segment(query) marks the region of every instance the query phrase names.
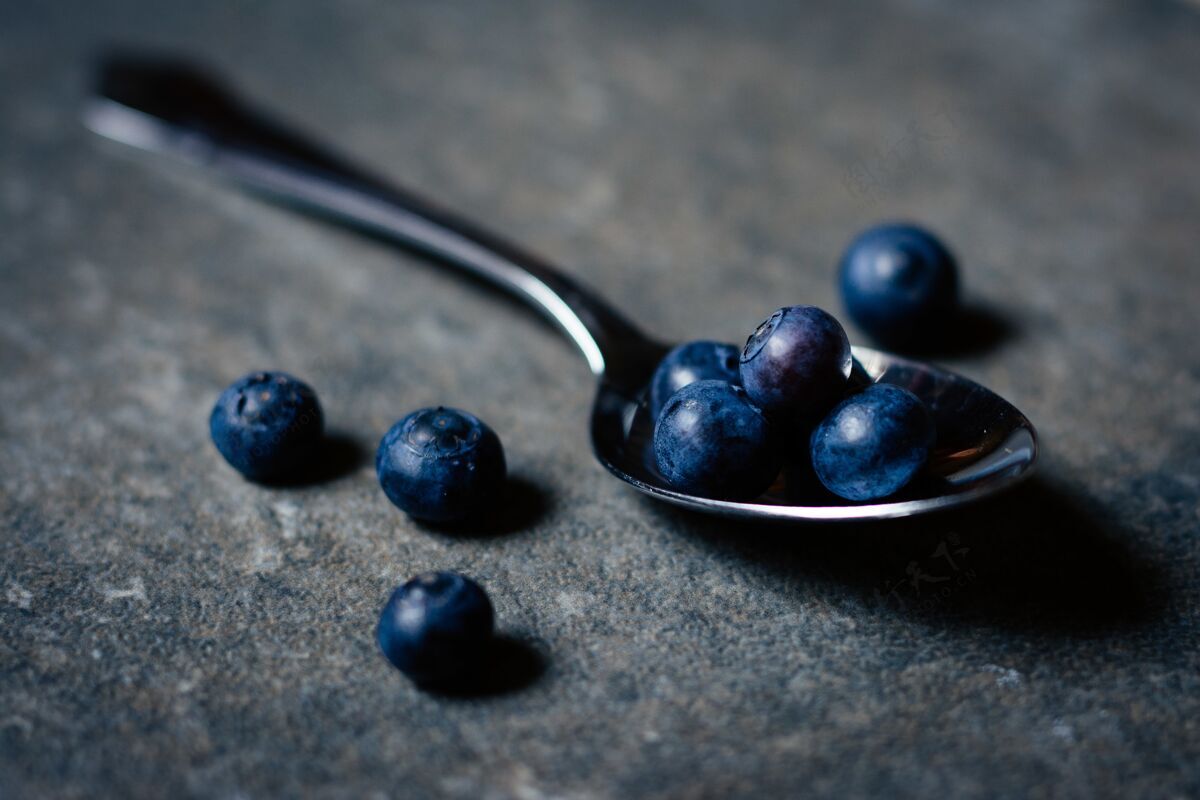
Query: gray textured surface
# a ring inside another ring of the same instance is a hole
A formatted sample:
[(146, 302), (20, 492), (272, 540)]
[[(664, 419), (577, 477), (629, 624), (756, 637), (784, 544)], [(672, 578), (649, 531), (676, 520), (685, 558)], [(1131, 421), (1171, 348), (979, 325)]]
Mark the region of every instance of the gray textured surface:
[[(1194, 338), (1200, 244), (1200, 9), (1185, 2), (1003, 4), (985, 10), (922, 2), (863, 5), (489, 4), (277, 3), (4, 3), (0, 38), (0, 796), (445, 796), (471, 798), (749, 796), (1194, 796), (1200, 793), (1197, 506), (1200, 495), (1200, 363)], [(256, 97), (384, 170), (548, 253), (664, 336), (738, 338), (781, 301), (835, 305), (831, 263), (852, 232), (877, 218), (901, 215), (932, 223), (962, 255), (968, 290), (1009, 328), (995, 345), (945, 360), (1014, 400), (1040, 427), (1047, 448), (1039, 481), (975, 512), (897, 526), (757, 530), (681, 515), (638, 498), (590, 461), (584, 423), (593, 386), (580, 358), (528, 314), (425, 264), (94, 141), (75, 121), (88, 52), (112, 39), (205, 53)], [(458, 539), (418, 529), (386, 503), (367, 464), (322, 486), (270, 491), (241, 482), (206, 441), (206, 411), (228, 380), (260, 366), (291, 370), (319, 387), (333, 425), (368, 451), (393, 419), (419, 405), (441, 401), (473, 408), (499, 431), (531, 499), (517, 531)], [(385, 664), (371, 640), (375, 616), (392, 584), (434, 566), (470, 572), (492, 591), (502, 627), (543, 655), (545, 672), (519, 692), (467, 699), (420, 695)], [(908, 564), (946, 582), (906, 584)], [(959, 571), (933, 552), (944, 541)]]

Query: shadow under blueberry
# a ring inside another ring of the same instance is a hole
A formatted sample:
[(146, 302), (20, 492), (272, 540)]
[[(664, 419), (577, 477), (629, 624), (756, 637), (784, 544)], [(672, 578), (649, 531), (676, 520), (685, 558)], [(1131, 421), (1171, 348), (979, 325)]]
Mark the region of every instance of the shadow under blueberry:
[(289, 476), (264, 483), (264, 485), (274, 488), (301, 488), (330, 482), (345, 477), (370, 462), (370, 454), (364, 446), (350, 435), (337, 431), (331, 431), (326, 434), (320, 443), (318, 451), (310, 458), (304, 468)]
[(546, 671), (547, 661), (539, 649), (527, 640), (514, 635), (501, 633), (494, 637), (478, 666), (470, 675), (451, 684), (422, 685), (422, 690), (441, 697), (457, 699), (483, 698), (517, 692), (530, 686)]
[(1129, 535), (1091, 511), (1068, 492), (1036, 478), (1006, 493), (968, 508), (922, 517), (848, 525), (743, 524), (686, 511), (642, 498), (652, 513), (672, 520), (722, 554), (751, 563), (788, 583), (827, 588), (831, 596), (845, 595), (860, 614), (865, 606), (879, 614), (904, 616), (943, 626), (990, 626), (1034, 636), (1079, 637), (1112, 634), (1153, 624), (1166, 607), (1168, 595), (1164, 571), (1132, 547)]
[(1010, 319), (994, 307), (978, 302), (968, 301), (950, 321), (934, 335), (925, 336), (900, 348), (895, 351), (906, 356), (928, 359), (973, 357), (988, 354), (1017, 336), (1017, 328)]
[(419, 527), (429, 532), (466, 539), (486, 539), (510, 535), (530, 528), (542, 519), (550, 508), (550, 496), (541, 486), (519, 475), (510, 475), (506, 482), (504, 499), (498, 507), (473, 518), (453, 523), (437, 523), (413, 519)]

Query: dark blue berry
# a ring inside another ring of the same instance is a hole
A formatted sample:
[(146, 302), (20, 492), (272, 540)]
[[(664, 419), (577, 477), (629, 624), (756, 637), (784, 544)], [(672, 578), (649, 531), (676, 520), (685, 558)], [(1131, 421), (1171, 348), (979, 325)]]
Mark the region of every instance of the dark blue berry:
[(717, 499), (746, 500), (756, 497), (768, 488), (779, 473), (782, 461), (779, 447), (764, 416), (752, 403), (742, 388), (723, 381), (703, 380), (691, 384), (676, 392), (666, 403), (654, 429), (653, 444), (657, 467), (671, 486), (683, 492)]
[(393, 665), (420, 685), (448, 687), (474, 676), (493, 634), (494, 614), (492, 605), (485, 591), (473, 580), (454, 572), (436, 572), (417, 576), (395, 590), (381, 613), (377, 629), (377, 641), (383, 653)]
[(958, 293), (957, 267), (954, 257), (933, 234), (917, 226), (906, 224), (884, 224), (866, 230), (852, 241), (842, 258), (840, 266), (840, 287), (847, 312), (859, 327), (879, 343), (894, 347), (915, 344), (927, 339), (944, 327), (957, 311)]
[(675, 347), (660, 362), (651, 380), (650, 389), (650, 409), (652, 416), (657, 417), (668, 399), (677, 391), (685, 386), (700, 380), (720, 380), (735, 384), (740, 383), (739, 372), (739, 350), (735, 345), (710, 341), (693, 341)]
[(876, 500), (893, 494), (906, 485), (924, 465), (935, 438), (933, 418), (924, 403), (908, 390), (889, 384), (873, 384), (860, 393), (843, 401), (813, 430), (811, 441), (812, 465), (821, 483), (837, 496), (854, 501)]
[(506, 478), (505, 458), (499, 438), (488, 426), (471, 414), (451, 408), (438, 407), (418, 410), (398, 421), (381, 440), (376, 457), (377, 476), (383, 490), (392, 503), (417, 519), (437, 523), (459, 522), (474, 517), (493, 506), (501, 494)]
[(796, 420), (822, 413), (839, 398), (846, 386), (851, 369), (851, 351), (845, 331), (834, 317), (814, 306), (791, 306), (780, 309), (760, 325), (748, 339), (740, 359), (740, 373), (742, 384), (753, 402), (772, 418), (789, 424)]
[(243, 377), (224, 390), (210, 414), (210, 433), (215, 446), (228, 463), (250, 480), (267, 482), (287, 479), (307, 469), (323, 438), (324, 424), (323, 413), (314, 390), (296, 378), (281, 372), (257, 372)]

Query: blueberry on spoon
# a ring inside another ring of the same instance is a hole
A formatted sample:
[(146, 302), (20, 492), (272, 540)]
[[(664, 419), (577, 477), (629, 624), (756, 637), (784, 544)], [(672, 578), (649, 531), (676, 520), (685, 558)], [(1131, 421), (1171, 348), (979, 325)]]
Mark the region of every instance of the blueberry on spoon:
[(740, 383), (739, 370), (739, 350), (735, 345), (712, 341), (703, 340), (684, 343), (670, 350), (656, 368), (650, 383), (650, 410), (653, 417), (657, 419), (663, 407), (673, 394), (685, 386), (700, 380), (720, 380), (734, 384)]
[(768, 489), (780, 470), (782, 462), (780, 449), (762, 412), (752, 404), (743, 388), (722, 381), (702, 380), (683, 387), (668, 400), (654, 428), (653, 447), (658, 469), (671, 485), (679, 491), (710, 498), (744, 500), (752, 499)]
[(933, 418), (924, 403), (908, 390), (891, 384), (873, 384), (858, 394), (843, 401), (816, 427), (811, 436), (812, 466), (821, 483), (833, 493), (844, 499), (861, 502), (881, 499), (892, 495), (908, 484), (926, 462), (935, 438)]
[(840, 397), (846, 386), (852, 364), (851, 350), (845, 331), (835, 318), (816, 306), (789, 306), (778, 310), (762, 323), (749, 338), (740, 357), (740, 375), (742, 384), (751, 400), (771, 418), (785, 424), (823, 412)]

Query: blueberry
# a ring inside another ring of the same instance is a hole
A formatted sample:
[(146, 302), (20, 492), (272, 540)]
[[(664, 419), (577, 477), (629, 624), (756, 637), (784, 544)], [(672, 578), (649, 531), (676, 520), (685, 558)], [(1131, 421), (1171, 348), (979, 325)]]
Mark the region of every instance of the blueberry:
[(933, 234), (922, 228), (907, 224), (882, 224), (864, 231), (852, 241), (842, 258), (840, 266), (840, 287), (846, 309), (856, 324), (878, 342), (895, 347), (916, 344), (937, 332), (956, 313), (958, 297), (957, 267), (954, 257)]
[(714, 379), (736, 384), (740, 383), (739, 373), (739, 349), (734, 345), (710, 341), (693, 341), (675, 347), (660, 362), (651, 380), (650, 389), (650, 409), (652, 416), (656, 418), (667, 401), (674, 393), (685, 386), (700, 380)]
[(780, 450), (763, 415), (752, 403), (743, 388), (723, 381), (702, 379), (679, 390), (666, 403), (654, 428), (653, 447), (658, 468), (673, 488), (687, 493), (719, 499), (742, 500), (753, 499), (769, 487), (781, 469)]
[(414, 518), (435, 523), (459, 522), (474, 517), (491, 507), (499, 497), (506, 478), (505, 458), (499, 438), (487, 425), (471, 414), (452, 408), (437, 407), (418, 410), (398, 421), (381, 440), (376, 457), (377, 476), (383, 490), (391, 502)]
[(427, 686), (450, 686), (473, 676), (492, 638), (494, 621), (493, 607), (485, 591), (473, 580), (454, 572), (436, 572), (417, 576), (395, 590), (381, 613), (377, 628), (377, 641), (383, 653), (393, 665), (419, 684)]
[(922, 401), (906, 389), (891, 384), (873, 384), (860, 393), (843, 401), (816, 427), (811, 438), (811, 451), (813, 467), (821, 483), (837, 496), (854, 501), (876, 500), (895, 493), (909, 482), (925, 463), (935, 438), (933, 417)]
[(244, 376), (222, 392), (209, 417), (210, 434), (215, 446), (228, 463), (250, 480), (264, 482), (287, 479), (306, 468), (322, 440), (324, 427), (323, 413), (314, 390), (302, 381), (282, 372), (257, 372)]
[(851, 371), (851, 351), (845, 331), (835, 318), (815, 306), (791, 306), (780, 309), (760, 325), (748, 339), (740, 359), (740, 373), (742, 384), (753, 402), (772, 418), (788, 422), (824, 412), (841, 396)]

